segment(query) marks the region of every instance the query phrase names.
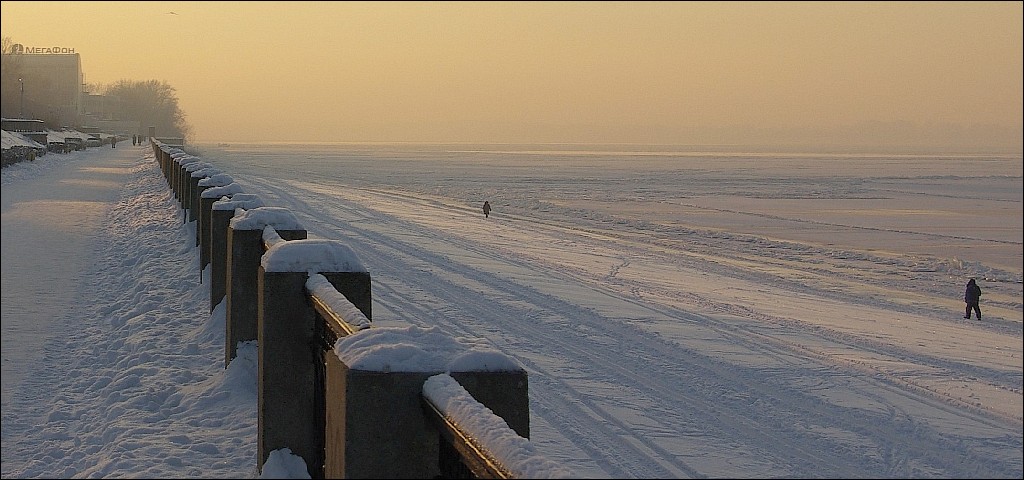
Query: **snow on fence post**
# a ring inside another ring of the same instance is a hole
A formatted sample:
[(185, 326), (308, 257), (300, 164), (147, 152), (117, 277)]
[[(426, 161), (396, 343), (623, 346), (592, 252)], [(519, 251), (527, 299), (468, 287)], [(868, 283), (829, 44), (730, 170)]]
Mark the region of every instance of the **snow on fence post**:
[(168, 156), (169, 168), (169, 185), (175, 200), (178, 200), (177, 181), (178, 162), (176, 157), (173, 155), (177, 152), (169, 147), (163, 146)]
[(423, 392), (426, 379), (445, 372), (457, 379), (472, 396), (499, 416), (519, 435), (525, 437), (529, 434), (528, 374), (516, 360), (496, 350), (482, 340), (451, 336), (436, 327), (425, 328), (412, 326), (364, 329), (339, 339), (325, 357), (326, 399), (326, 443), (324, 473), (326, 478), (443, 478), (439, 458), (442, 451), (441, 434), (424, 405)]
[(202, 207), (201, 199), (206, 190), (210, 188), (225, 186), (234, 183), (233, 179), (229, 175), (222, 173), (218, 173), (199, 180), (196, 184), (196, 190), (192, 192), (191, 198), (189, 202), (189, 209), (193, 211), (194, 215), (190, 216), (188, 220), (194, 220), (197, 222), (195, 227), (196, 245), (199, 245), (201, 241), (201, 232), (200, 227), (202, 223), (201, 213)]
[(176, 159), (178, 165), (177, 188), (179, 201), (183, 210), (190, 210), (191, 203), (191, 198), (189, 194), (188, 188), (191, 176), (189, 170), (190, 165), (199, 161), (199, 159), (182, 151), (173, 155), (179, 155)]
[(177, 200), (177, 196), (178, 194), (176, 190), (177, 186), (176, 179), (177, 162), (175, 158), (171, 156), (172, 153), (169, 147), (163, 146), (163, 151), (166, 153), (168, 161), (168, 181), (169, 187), (174, 196), (174, 199)]
[(369, 274), (349, 247), (338, 241), (315, 239), (311, 240), (277, 241), (261, 258), (258, 277), (258, 462), (260, 472), (272, 451), (287, 448), (304, 460), (312, 478), (323, 478), (325, 442), (324, 354), (330, 352), (330, 345), (325, 345), (324, 333), (318, 316), (307, 296), (306, 283), (311, 273), (320, 273), (339, 289), (355, 306), (370, 309), (370, 283)]
[[(218, 186), (207, 186), (202, 192), (199, 201), (199, 211), (197, 217), (198, 219), (196, 227), (197, 237), (197, 244), (200, 248), (200, 271), (204, 270), (206, 266), (210, 264), (211, 249), (210, 245), (211, 237), (210, 233), (212, 218), (212, 207), (214, 202), (224, 197), (230, 197), (236, 194), (244, 192), (239, 184), (233, 182), (226, 185)], [(212, 178), (206, 178), (199, 182), (201, 184), (210, 181)]]
[(181, 155), (177, 158), (178, 166), (177, 189), (181, 206), (183, 210), (190, 210), (191, 203), (191, 197), (189, 196), (188, 187), (191, 173), (187, 170), (189, 165), (198, 161), (198, 159), (182, 151)]
[(187, 199), (189, 213), (187, 217), (187, 221), (192, 221), (196, 219), (198, 201), (197, 196), (199, 182), (205, 179), (220, 173), (221, 172), (206, 162), (198, 161), (187, 165), (188, 177), (187, 182), (185, 182), (185, 195)]
[(169, 165), (170, 161), (168, 153), (163, 149), (161, 145), (156, 142), (152, 142), (152, 147), (154, 155), (157, 160), (166, 183), (170, 186), (170, 182)]
[(161, 156), (163, 159), (163, 164), (166, 181), (169, 188), (174, 195), (173, 188), (174, 188), (173, 181), (173, 172), (174, 162), (166, 146), (160, 145)]
[(284, 240), (296, 240), (305, 239), (307, 234), (296, 218), (289, 210), (279, 207), (258, 207), (235, 214), (229, 222), (227, 237), (225, 301), (226, 308), (225, 335), (225, 369), (236, 356), (238, 342), (257, 340), (258, 314), (258, 274), (261, 258), (264, 254), (263, 229), (271, 225)]
[[(475, 478), (579, 478), (572, 471), (547, 458), (529, 441), (527, 436), (511, 427), (510, 422), (497, 413), (494, 407), (489, 407), (478, 399), (482, 394), (471, 394), (464, 384), (466, 380), (458, 380), (450, 374), (438, 374), (427, 379), (423, 386), (423, 397), (427, 408), (446, 441), (442, 442), (441, 478), (466, 478), (466, 470)], [(506, 394), (503, 390), (485, 390), (488, 394)], [(446, 458), (449, 452), (456, 458), (450, 460)], [(528, 405), (520, 408), (527, 413)]]
[(170, 152), (166, 146), (158, 142), (154, 142), (153, 147), (154, 153), (158, 160), (164, 177), (168, 187), (173, 193), (172, 174), (172, 168), (173, 160), (170, 156)]
[(210, 312), (224, 299), (226, 294), (227, 276), (227, 242), (229, 222), (236, 213), (236, 209), (249, 210), (263, 206), (262, 201), (254, 194), (237, 193), (229, 198), (223, 197), (212, 204), (210, 239), (211, 277), (210, 284)]
[(187, 205), (183, 196), (183, 190), (181, 184), (184, 167), (183, 160), (190, 155), (180, 149), (176, 148), (173, 148), (169, 150), (171, 158), (174, 165), (173, 170), (173, 175), (172, 188), (179, 203), (182, 208), (186, 208)]

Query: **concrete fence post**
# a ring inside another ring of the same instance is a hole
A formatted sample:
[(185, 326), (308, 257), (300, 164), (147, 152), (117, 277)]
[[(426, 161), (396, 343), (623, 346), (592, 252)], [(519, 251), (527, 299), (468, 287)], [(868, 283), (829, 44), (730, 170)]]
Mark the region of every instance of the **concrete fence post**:
[(211, 235), (210, 231), (212, 223), (212, 207), (214, 202), (224, 197), (229, 197), (242, 192), (241, 186), (235, 183), (231, 183), (227, 185), (207, 188), (202, 192), (199, 205), (198, 219), (196, 228), (200, 251), (200, 271), (204, 270), (210, 263), (211, 253)]
[(199, 190), (198, 186), (199, 182), (221, 172), (214, 168), (209, 163), (198, 161), (189, 164), (185, 167), (188, 173), (188, 177), (185, 185), (188, 213), (187, 221), (195, 221), (197, 199)]
[(189, 175), (188, 166), (196, 160), (186, 155), (182, 155), (176, 159), (178, 174), (177, 172), (176, 188), (180, 205), (187, 216), (189, 204), (188, 190), (187, 189), (188, 183), (187, 179)]
[(185, 153), (177, 149), (168, 148), (168, 153), (170, 157), (172, 166), (172, 183), (171, 188), (175, 193), (175, 198), (180, 201), (179, 172), (181, 167), (180, 160), (185, 154)]
[(189, 155), (182, 150), (175, 148), (171, 150), (171, 158), (174, 163), (173, 176), (173, 189), (175, 193), (175, 198), (178, 200), (181, 207), (186, 208), (185, 200), (183, 196), (183, 190), (181, 185), (182, 179), (184, 176), (184, 167), (183, 160)]
[(307, 234), (296, 218), (289, 210), (278, 207), (258, 207), (235, 214), (229, 222), (227, 242), (225, 300), (226, 329), (225, 336), (225, 369), (237, 355), (237, 346), (239, 342), (257, 340), (258, 320), (258, 273), (261, 259), (264, 253), (263, 232), (266, 226), (272, 226), (281, 238), (287, 240), (298, 240), (305, 239)]
[(323, 453), (315, 447), (323, 433), (317, 426), (319, 416), (316, 405), (316, 362), (315, 313), (304, 296), (304, 287), (307, 277), (307, 272), (266, 272), (261, 265), (258, 278), (259, 291), (258, 374), (258, 460), (260, 471), (272, 451), (287, 448), (304, 459), (312, 478), (323, 478), (316, 474), (318, 464), (322, 463)]
[(159, 159), (162, 172), (165, 179), (165, 183), (170, 187), (169, 162), (169, 157), (165, 151), (154, 146), (154, 149), (157, 150), (157, 155)]
[(178, 167), (177, 185), (177, 189), (179, 193), (179, 200), (183, 210), (188, 210), (189, 206), (188, 185), (189, 185), (190, 173), (187, 166), (199, 160), (187, 154), (183, 154), (177, 158)]
[(211, 250), (210, 307), (211, 313), (218, 304), (222, 302), (226, 294), (227, 276), (228, 232), (229, 222), (235, 214), (236, 209), (247, 210), (263, 206), (262, 202), (256, 195), (250, 194), (238, 193), (229, 198), (222, 198), (213, 203), (211, 217), (211, 237), (210, 244)]
[(364, 271), (351, 272), (347, 271), (345, 272), (318, 272), (326, 278), (335, 288), (340, 293), (368, 319), (372, 321), (372, 302), (371, 287), (369, 273)]
[(164, 175), (168, 186), (173, 195), (173, 190), (172, 177), (173, 179), (172, 166), (173, 162), (171, 158), (169, 153), (161, 145), (160, 153), (163, 160)]
[(198, 222), (201, 209), (201, 200), (203, 192), (209, 188), (228, 185), (234, 183), (233, 177), (212, 168), (208, 171), (213, 172), (204, 178), (197, 179), (195, 192), (192, 201), (193, 201), (192, 208), (195, 212), (195, 220), (197, 220), (197, 227), (196, 231), (197, 239), (197, 244), (200, 242)]
[(287, 448), (304, 460), (312, 478), (324, 478), (325, 422), (324, 352), (327, 346), (316, 314), (306, 292), (305, 285), (310, 272), (321, 272), (328, 280), (339, 279), (347, 291), (369, 308), (369, 275), (349, 248), (339, 242), (330, 240), (296, 240), (275, 243), (263, 257), (259, 269), (259, 317), (258, 446), (258, 460), (260, 472), (272, 451)]
[(176, 184), (175, 183), (175, 171), (177, 163), (173, 157), (171, 157), (171, 153), (165, 145), (162, 149), (167, 159), (168, 177), (168, 185), (170, 189), (174, 194), (177, 200), (177, 194), (178, 193), (174, 192)]
[[(439, 431), (427, 414), (422, 399), (423, 383), (434, 374), (449, 373), (478, 401), (500, 416), (522, 437), (529, 433), (529, 409), (527, 373), (515, 360), (499, 352), (449, 336), (438, 328), (409, 327), (405, 328), (369, 328), (339, 339), (332, 354), (325, 357), (326, 406), (325, 419), (325, 478), (438, 478), (441, 473), (438, 461), (441, 450)], [(480, 356), (488, 360), (481, 365)], [(415, 359), (402, 362), (401, 358)]]
[(178, 162), (180, 166), (181, 173), (178, 186), (182, 208), (188, 213), (189, 208), (191, 171), (196, 168), (195, 165), (200, 162), (196, 156), (186, 155), (179, 158)]
[(169, 180), (168, 157), (161, 147), (154, 143), (153, 142), (152, 147), (153, 151), (166, 183), (167, 183), (169, 187)]
[(530, 439), (530, 424), (528, 382), (527, 372), (523, 369), (515, 367), (493, 371), (453, 370), (448, 373), (477, 401), (486, 406), (496, 415), (500, 417), (520, 436), (526, 439)]
[(170, 165), (170, 188), (174, 195), (174, 198), (180, 202), (179, 198), (178, 185), (178, 174), (179, 164), (176, 158), (168, 152)]

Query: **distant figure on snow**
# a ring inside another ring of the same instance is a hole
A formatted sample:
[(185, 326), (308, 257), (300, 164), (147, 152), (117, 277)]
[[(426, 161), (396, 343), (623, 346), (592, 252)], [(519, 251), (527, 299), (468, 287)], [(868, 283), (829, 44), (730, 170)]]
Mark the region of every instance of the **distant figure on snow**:
[(116, 140), (117, 142), (116, 136), (111, 136), (111, 144), (112, 148), (116, 148)]
[(982, 293), (980, 288), (977, 284), (975, 279), (971, 278), (967, 284), (964, 297), (966, 304), (965, 319), (970, 319), (972, 310), (976, 313), (977, 319), (981, 321), (980, 301), (980, 297)]
[(489, 203), (489, 201), (485, 201), (482, 208), (486, 219), (487, 218), (488, 218), (491, 211), (491, 207)]

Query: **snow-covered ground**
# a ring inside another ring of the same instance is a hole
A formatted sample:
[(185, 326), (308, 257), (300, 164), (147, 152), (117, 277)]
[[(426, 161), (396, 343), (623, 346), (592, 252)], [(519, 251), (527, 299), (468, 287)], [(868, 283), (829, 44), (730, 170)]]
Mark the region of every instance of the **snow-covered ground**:
[[(195, 152), (270, 205), (291, 209), (313, 237), (341, 240), (355, 251), (372, 276), (374, 325), (437, 327), (454, 336), (479, 338), (522, 363), (530, 374), (531, 440), (545, 455), (583, 477), (626, 478), (749, 477), (861, 477), (1020, 478), (1022, 474), (1022, 156), (842, 155), (703, 152), (668, 147), (381, 145), (204, 145)], [(185, 223), (146, 147), (128, 147), (52, 155), (3, 169), (3, 477), (255, 477), (255, 361), (251, 350), (223, 370), (223, 311), (209, 312), (206, 284), (200, 284), (192, 223)], [(973, 276), (982, 287), (982, 321), (963, 319), (962, 287)], [(479, 209), (485, 199), (495, 208), (488, 219)]]

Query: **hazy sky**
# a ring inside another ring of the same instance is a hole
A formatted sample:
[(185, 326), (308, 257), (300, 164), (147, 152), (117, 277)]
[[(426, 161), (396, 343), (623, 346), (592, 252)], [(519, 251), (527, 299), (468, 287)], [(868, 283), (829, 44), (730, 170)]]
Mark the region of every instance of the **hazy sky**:
[(281, 141), (384, 141), (810, 144), (944, 146), (1022, 151), (1022, 2), (695, 2), (44, 2), (2, 1), (2, 35), (26, 46), (69, 46), (81, 55), (87, 83), (108, 84), (122, 79), (164, 81), (174, 87), (198, 142)]

